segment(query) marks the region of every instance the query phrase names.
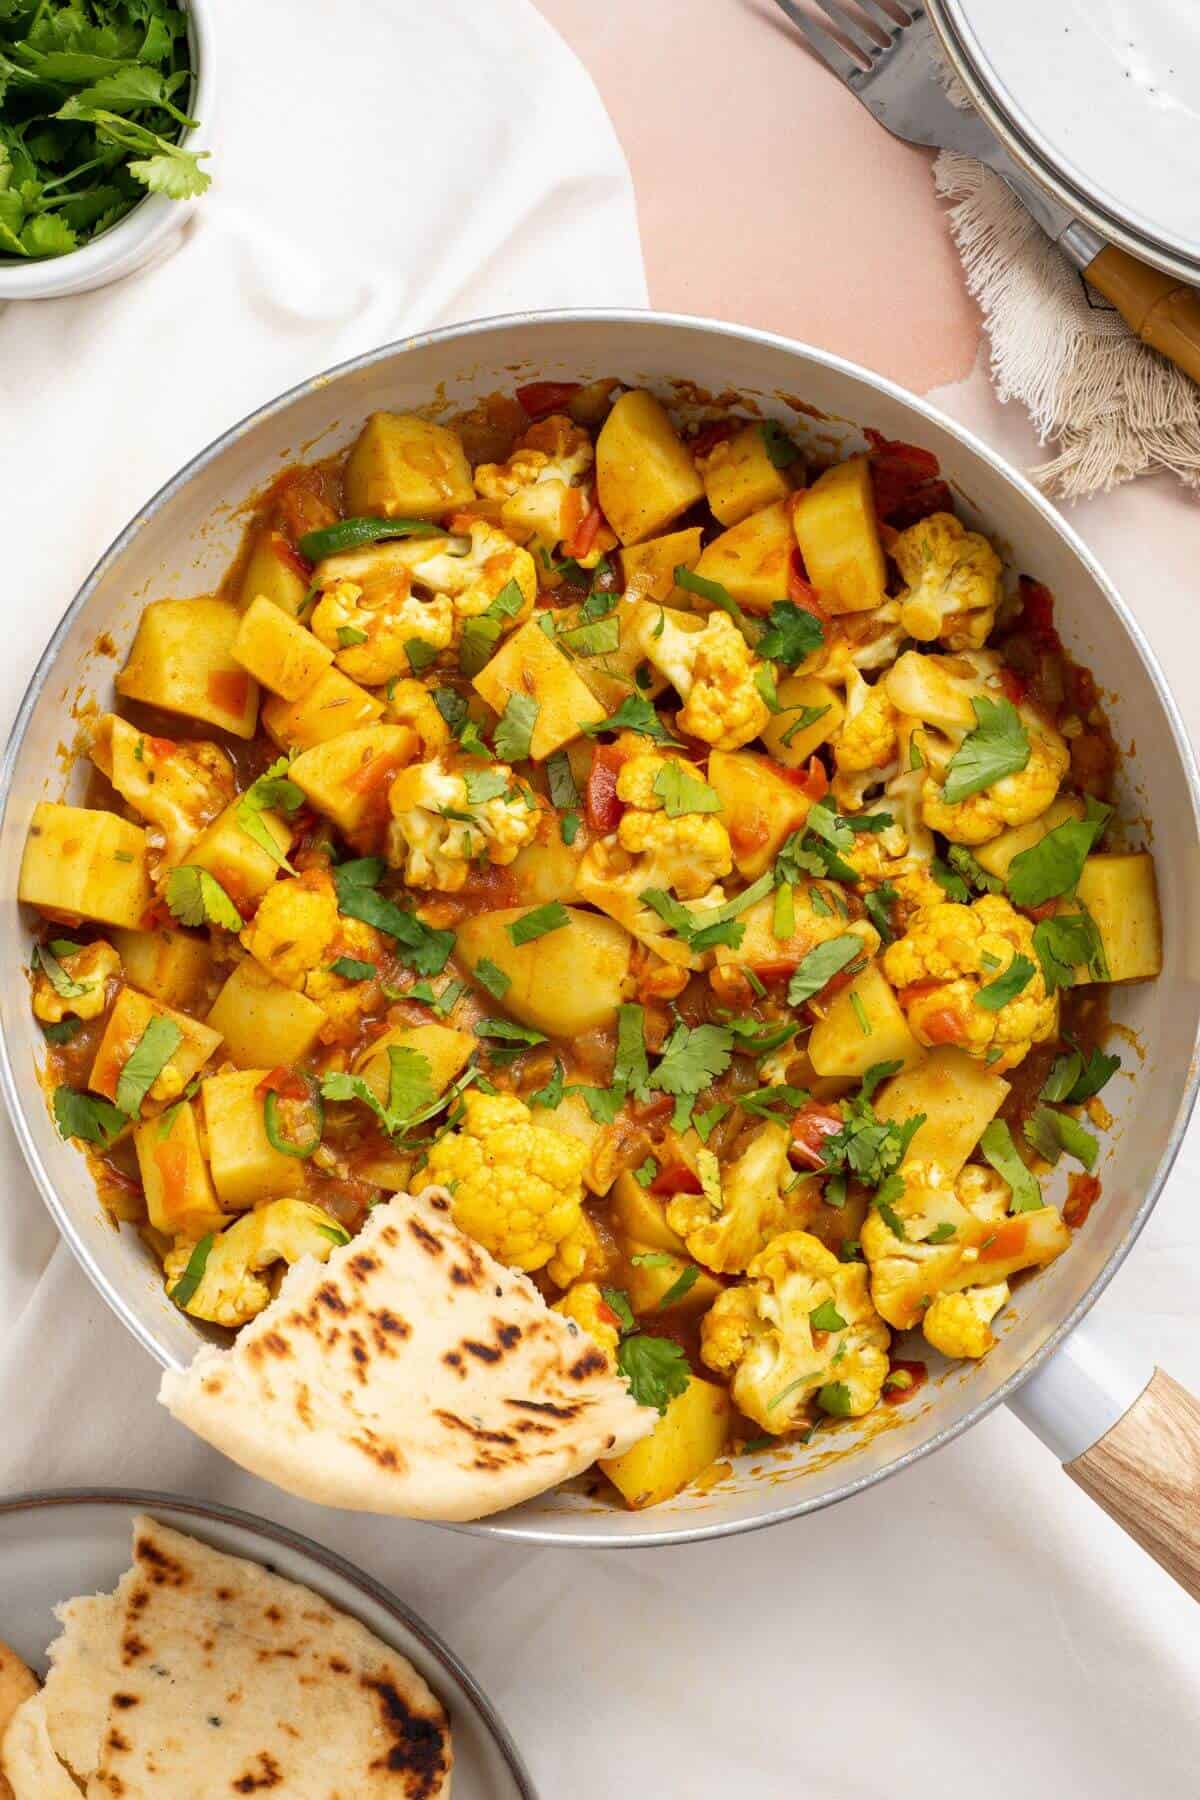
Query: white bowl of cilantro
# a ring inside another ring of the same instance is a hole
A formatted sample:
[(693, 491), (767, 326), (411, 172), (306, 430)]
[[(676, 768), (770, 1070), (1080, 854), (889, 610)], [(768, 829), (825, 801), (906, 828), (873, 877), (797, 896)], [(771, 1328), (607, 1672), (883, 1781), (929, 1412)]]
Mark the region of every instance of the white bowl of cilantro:
[(201, 121), (211, 124), (211, 8), (201, 0), (8, 0), (0, 6), (0, 300), (66, 296), (107, 284), (145, 264), (181, 224), (209, 183)]

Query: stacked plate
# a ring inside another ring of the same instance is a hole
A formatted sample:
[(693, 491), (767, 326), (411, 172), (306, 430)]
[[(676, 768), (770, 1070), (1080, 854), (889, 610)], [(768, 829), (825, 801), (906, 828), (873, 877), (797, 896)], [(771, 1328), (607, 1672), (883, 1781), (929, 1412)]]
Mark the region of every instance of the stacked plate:
[(1005, 0), (926, 0), (926, 9), (978, 110), (1030, 174), (1106, 239), (1183, 280), (1200, 284), (1200, 189), (1194, 175), (1200, 163), (1200, 8), (1173, 0), (1057, 0)]

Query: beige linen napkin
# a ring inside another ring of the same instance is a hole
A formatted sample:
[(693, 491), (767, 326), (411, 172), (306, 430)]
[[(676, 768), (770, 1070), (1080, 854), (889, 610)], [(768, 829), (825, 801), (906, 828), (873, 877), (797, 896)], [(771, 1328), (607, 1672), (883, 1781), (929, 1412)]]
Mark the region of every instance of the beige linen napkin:
[[(1053, 447), (1054, 455), (1030, 474), (1050, 494), (1069, 500), (1106, 490), (1138, 476), (1168, 469), (1192, 489), (1200, 488), (1200, 387), (1134, 336), (1110, 302), (1094, 291), (1049, 239), (999, 177), (970, 157), (942, 150), (933, 166), (936, 191), (949, 202), (950, 228), (964, 266), (969, 290), (979, 303), (990, 342), (990, 371), (1001, 401), (1016, 400), (1027, 408), (1040, 441)], [(952, 70), (941, 75), (956, 104), (969, 104)]]

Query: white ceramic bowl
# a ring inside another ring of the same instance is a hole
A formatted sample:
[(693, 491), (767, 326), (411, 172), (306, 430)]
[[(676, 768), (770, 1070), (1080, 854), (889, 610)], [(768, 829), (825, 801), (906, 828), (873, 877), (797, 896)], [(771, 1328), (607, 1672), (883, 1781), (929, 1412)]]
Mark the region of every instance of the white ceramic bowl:
[[(32, 260), (0, 259), (0, 302), (74, 295), (107, 285), (141, 268), (162, 251), (183, 226), (197, 201), (178, 201), (161, 194), (148, 194), (117, 224), (82, 247), (63, 256)], [(180, 140), (190, 152), (209, 149), (214, 106), (213, 0), (179, 0), (186, 10), (193, 80), (186, 109), (199, 123)]]
[[(797, 440), (825, 456), (863, 448), (862, 427), (918, 443), (938, 456), (965, 522), (983, 527), (1016, 565), (1052, 588), (1065, 641), (1108, 696), (1116, 741), (1133, 747), (1120, 766), (1117, 797), (1124, 817), (1154, 821), (1166, 962), (1161, 980), (1114, 990), (1111, 1012), (1128, 1035), (1118, 1047), (1137, 1079), (1114, 1081), (1104, 1096), (1117, 1121), (1102, 1143), (1103, 1197), (1067, 1254), (1019, 1289), (998, 1325), (1000, 1341), (981, 1363), (944, 1364), (922, 1344), (911, 1352), (929, 1360), (932, 1378), (912, 1401), (775, 1453), (759, 1474), (752, 1453), (706, 1493), (692, 1489), (661, 1507), (634, 1514), (578, 1491), (555, 1491), (470, 1529), (531, 1541), (593, 1545), (683, 1542), (753, 1528), (842, 1500), (950, 1440), (1006, 1397), (1064, 1458), (1080, 1454), (1132, 1403), (1152, 1371), (1150, 1365), (1108, 1370), (1077, 1326), (1134, 1242), (1174, 1159), (1196, 1092), (1200, 987), (1200, 793), (1193, 755), (1168, 691), (1134, 619), (1062, 515), (979, 440), (911, 394), (837, 357), (766, 333), (705, 320), (631, 313), (526, 314), (468, 323), (386, 347), (320, 375), (263, 407), (201, 453), (147, 504), (103, 556), (58, 626), (20, 709), (0, 775), (0, 1084), (32, 1173), (56, 1221), (98, 1289), (144, 1348), (163, 1366), (184, 1367), (204, 1340), (203, 1330), (168, 1301), (159, 1269), (130, 1225), (118, 1231), (100, 1204), (82, 1156), (57, 1135), (34, 1071), (46, 1053), (19, 970), (30, 962), (30, 928), (13, 898), (31, 813), (38, 800), (63, 798), (64, 780), (56, 752), (72, 709), (92, 698), (105, 709), (144, 603), (158, 595), (210, 592), (238, 546), (240, 504), (293, 460), (326, 456), (347, 445), (371, 410), (438, 407), (445, 414), (524, 381), (617, 377), (691, 411), (697, 390), (737, 394), (780, 419)], [(1065, 1165), (1048, 1185), (1056, 1204), (1066, 1195)], [(73, 771), (67, 795), (82, 796), (86, 765)]]

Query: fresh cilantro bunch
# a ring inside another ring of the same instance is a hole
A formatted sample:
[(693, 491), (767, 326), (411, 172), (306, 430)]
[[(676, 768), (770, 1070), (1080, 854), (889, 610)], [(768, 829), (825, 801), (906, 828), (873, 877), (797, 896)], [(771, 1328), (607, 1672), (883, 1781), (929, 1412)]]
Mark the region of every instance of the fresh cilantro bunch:
[(201, 195), (211, 180), (199, 165), (206, 153), (181, 149), (178, 135), (198, 123), (183, 110), (191, 75), (185, 14), (164, 0), (0, 0), (0, 257), (35, 258), (66, 254), (110, 228), (150, 191), (181, 199)]

